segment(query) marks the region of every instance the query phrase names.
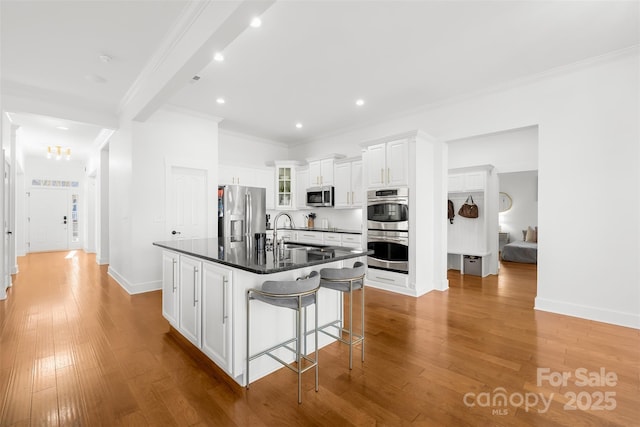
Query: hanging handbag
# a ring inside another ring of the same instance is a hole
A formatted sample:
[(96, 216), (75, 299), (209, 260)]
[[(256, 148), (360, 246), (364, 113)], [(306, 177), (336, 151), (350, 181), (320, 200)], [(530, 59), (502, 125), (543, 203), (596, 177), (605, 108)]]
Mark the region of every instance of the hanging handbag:
[(459, 210), (458, 214), (463, 217), (470, 218), (478, 218), (479, 214), (478, 206), (475, 204), (471, 195), (469, 195), (464, 203)]

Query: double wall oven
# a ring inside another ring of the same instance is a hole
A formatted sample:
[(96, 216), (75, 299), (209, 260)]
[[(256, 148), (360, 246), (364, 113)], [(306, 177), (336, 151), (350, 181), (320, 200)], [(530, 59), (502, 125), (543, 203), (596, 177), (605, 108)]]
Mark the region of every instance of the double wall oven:
[(369, 250), (373, 250), (373, 254), (368, 256), (368, 263), (369, 267), (404, 273), (408, 273), (409, 249), (409, 195), (408, 188), (371, 190), (367, 192), (367, 246)]

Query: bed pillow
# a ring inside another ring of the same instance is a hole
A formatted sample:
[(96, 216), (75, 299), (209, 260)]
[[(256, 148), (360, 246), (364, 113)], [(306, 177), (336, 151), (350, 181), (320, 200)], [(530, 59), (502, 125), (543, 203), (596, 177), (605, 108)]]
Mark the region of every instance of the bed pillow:
[(526, 231), (525, 238), (524, 240), (527, 242), (536, 242), (536, 234), (535, 230), (531, 227), (529, 226)]

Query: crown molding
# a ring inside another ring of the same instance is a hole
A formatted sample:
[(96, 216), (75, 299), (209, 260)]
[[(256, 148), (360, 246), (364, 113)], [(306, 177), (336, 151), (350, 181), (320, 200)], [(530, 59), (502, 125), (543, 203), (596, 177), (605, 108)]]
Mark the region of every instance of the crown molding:
[(386, 116), (376, 118), (360, 124), (331, 131), (310, 139), (300, 141), (290, 144), (291, 147), (300, 146), (347, 134), (353, 133), (370, 128), (376, 125), (452, 105), (489, 95), (528, 85), (554, 77), (573, 72), (593, 66), (610, 62), (629, 56), (640, 54), (640, 43), (628, 47), (554, 68), (538, 73), (505, 82), (486, 88), (422, 105)]
[(179, 43), (185, 36), (197, 21), (210, 4), (210, 2), (193, 0), (186, 5), (175, 24), (155, 52), (126, 93), (119, 104), (117, 111), (119, 116), (140, 92), (152, 75), (169, 59)]

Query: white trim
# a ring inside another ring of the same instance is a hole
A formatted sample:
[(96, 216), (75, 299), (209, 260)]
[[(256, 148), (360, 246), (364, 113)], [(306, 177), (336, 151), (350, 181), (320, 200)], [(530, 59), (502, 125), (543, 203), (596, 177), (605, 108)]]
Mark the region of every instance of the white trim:
[(179, 43), (188, 32), (203, 12), (209, 6), (209, 2), (191, 1), (185, 7), (180, 15), (171, 31), (164, 39), (162, 43), (153, 56), (147, 63), (134, 82), (130, 87), (120, 102), (117, 111), (119, 116), (148, 82), (149, 79), (171, 55)]
[[(107, 258), (100, 258), (96, 256), (96, 264), (101, 265), (105, 265), (109, 264), (109, 259)], [(96, 253), (97, 255), (97, 252)]]
[(159, 111), (163, 111), (171, 113), (177, 113), (198, 118), (200, 118), (218, 123), (219, 123), (225, 119), (218, 116), (195, 110), (171, 104), (166, 104), (157, 110)]
[(116, 281), (129, 295), (133, 295), (143, 293), (154, 291), (162, 289), (162, 281), (160, 280), (140, 283), (135, 285), (128, 282), (123, 276), (118, 273), (110, 266), (108, 269), (108, 275)]
[[(410, 109), (400, 111), (393, 114), (361, 123), (356, 125), (339, 128), (307, 139), (303, 139), (289, 144), (290, 148), (325, 140), (330, 138), (349, 134), (370, 128), (383, 122), (387, 122), (419, 114), (447, 106), (453, 105), (492, 94), (497, 93), (532, 84), (545, 79), (558, 76), (583, 69), (593, 65), (609, 62), (628, 55), (637, 54), (640, 49), (640, 44), (586, 59), (520, 78), (505, 82), (486, 88), (447, 98)], [(529, 123), (518, 127), (527, 127), (537, 124)], [(455, 137), (459, 139), (464, 137)]]
[(628, 313), (604, 309), (596, 307), (570, 303), (561, 301), (547, 299), (536, 297), (534, 309), (538, 310), (590, 320), (612, 324), (636, 329), (640, 329), (640, 315), (637, 313)]
[(249, 134), (233, 130), (228, 129), (223, 127), (224, 123), (219, 126), (219, 135), (222, 134), (230, 136), (234, 136), (252, 141), (275, 146), (279, 148), (289, 148), (289, 144), (264, 138), (253, 134)]

